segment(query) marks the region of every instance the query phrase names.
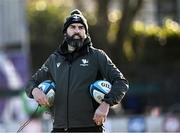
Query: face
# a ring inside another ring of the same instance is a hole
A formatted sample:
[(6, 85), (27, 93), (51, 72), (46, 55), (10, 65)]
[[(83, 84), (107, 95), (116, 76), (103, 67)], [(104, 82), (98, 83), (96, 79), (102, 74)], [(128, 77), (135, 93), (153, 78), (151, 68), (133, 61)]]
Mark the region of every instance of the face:
[(74, 23), (70, 25), (69, 25), (65, 34), (63, 35), (65, 35), (65, 39), (68, 45), (68, 48), (69, 52), (72, 52), (76, 50), (77, 51), (83, 46), (84, 42), (84, 41), (87, 37), (84, 25), (80, 23)]
[(84, 40), (87, 36), (86, 34), (85, 27), (80, 23), (74, 23), (68, 26), (70, 27), (67, 28), (67, 32), (66, 32), (68, 36), (73, 37), (73, 39), (80, 39)]

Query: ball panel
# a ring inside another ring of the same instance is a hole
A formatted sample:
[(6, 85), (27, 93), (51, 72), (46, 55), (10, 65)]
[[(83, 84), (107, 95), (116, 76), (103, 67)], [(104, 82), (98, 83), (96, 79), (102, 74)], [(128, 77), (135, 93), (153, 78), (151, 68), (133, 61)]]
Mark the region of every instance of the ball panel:
[(106, 94), (109, 92), (111, 88), (111, 84), (107, 81), (102, 80), (102, 81), (97, 82), (97, 83), (100, 87), (102, 91)]
[(37, 87), (40, 88), (46, 95), (47, 93), (50, 89), (51, 89), (50, 84), (46, 83), (42, 83)]
[(95, 100), (99, 103), (101, 103), (103, 98), (104, 98), (104, 96), (105, 94), (97, 90), (94, 90), (93, 92), (93, 96)]
[(49, 80), (46, 80), (42, 82), (38, 85), (39, 90), (40, 88), (46, 95), (48, 93), (50, 89), (53, 89), (55, 92), (55, 83), (53, 81)]
[(51, 86), (55, 89), (55, 83), (53, 82), (51, 82)]
[(41, 82), (38, 86), (39, 89), (43, 91), (46, 95), (48, 99), (50, 106), (52, 106), (54, 102), (55, 92), (55, 83), (53, 81), (49, 80), (44, 80), (46, 81)]
[(90, 85), (90, 93), (92, 97), (97, 101), (95, 102), (101, 103), (103, 98), (104, 98), (104, 95), (110, 92), (111, 87), (112, 85), (107, 81), (103, 80), (99, 80), (95, 82)]
[(52, 89), (50, 89), (48, 93), (45, 95), (47, 95), (50, 106), (52, 106), (54, 102), (55, 91)]

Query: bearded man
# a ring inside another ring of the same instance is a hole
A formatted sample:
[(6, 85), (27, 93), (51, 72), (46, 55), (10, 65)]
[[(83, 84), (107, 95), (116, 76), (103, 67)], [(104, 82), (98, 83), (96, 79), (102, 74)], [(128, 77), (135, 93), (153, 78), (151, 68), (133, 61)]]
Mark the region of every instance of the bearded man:
[[(109, 110), (110, 106), (117, 104), (121, 101), (128, 89), (128, 81), (124, 77), (117, 67), (113, 64), (111, 60), (104, 51), (93, 47), (88, 30), (88, 25), (86, 19), (80, 11), (76, 9), (72, 11), (70, 15), (66, 19), (63, 29), (64, 40), (60, 46), (55, 52), (51, 54), (42, 66), (32, 77), (28, 83), (26, 88), (26, 92), (29, 97), (33, 98), (41, 105), (49, 106), (48, 100), (46, 96), (37, 86), (43, 81), (48, 79), (54, 81), (56, 85), (55, 97), (53, 110), (54, 118), (52, 133), (59, 132), (103, 132), (103, 124), (107, 117)], [(91, 96), (89, 92), (89, 86), (94, 82), (101, 79), (105, 79), (111, 83), (112, 85), (111, 91), (107, 94), (105, 96), (102, 103), (98, 104)]]

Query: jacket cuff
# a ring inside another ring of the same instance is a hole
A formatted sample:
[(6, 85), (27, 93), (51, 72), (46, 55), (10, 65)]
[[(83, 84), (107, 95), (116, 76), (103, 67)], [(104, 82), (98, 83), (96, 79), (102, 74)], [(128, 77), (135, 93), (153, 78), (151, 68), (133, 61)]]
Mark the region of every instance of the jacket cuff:
[(110, 96), (110, 92), (108, 95), (107, 93), (104, 97), (103, 101), (104, 101), (110, 105), (111, 106), (116, 105), (114, 104), (118, 104), (113, 98), (113, 96)]
[(107, 99), (103, 99), (102, 101), (104, 101), (111, 106), (115, 105), (112, 103), (113, 102)]
[(25, 90), (27, 95), (29, 98), (33, 98), (32, 92), (33, 90), (36, 86), (35, 84), (33, 85), (28, 85)]

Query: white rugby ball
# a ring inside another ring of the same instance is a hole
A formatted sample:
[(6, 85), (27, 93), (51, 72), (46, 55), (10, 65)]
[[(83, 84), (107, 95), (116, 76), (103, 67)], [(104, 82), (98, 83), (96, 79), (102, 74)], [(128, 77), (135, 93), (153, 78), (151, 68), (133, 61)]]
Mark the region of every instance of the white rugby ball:
[(104, 95), (110, 92), (112, 86), (111, 83), (107, 82), (109, 81), (103, 80), (99, 80), (95, 82), (90, 85), (90, 93), (92, 97), (93, 97), (96, 102), (101, 103), (102, 103), (102, 99), (104, 99)]
[(48, 99), (50, 106), (52, 106), (54, 102), (55, 92), (55, 83), (53, 81), (49, 80), (44, 80), (46, 81), (41, 82), (38, 86), (39, 89), (43, 91), (46, 95)]

